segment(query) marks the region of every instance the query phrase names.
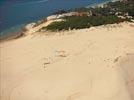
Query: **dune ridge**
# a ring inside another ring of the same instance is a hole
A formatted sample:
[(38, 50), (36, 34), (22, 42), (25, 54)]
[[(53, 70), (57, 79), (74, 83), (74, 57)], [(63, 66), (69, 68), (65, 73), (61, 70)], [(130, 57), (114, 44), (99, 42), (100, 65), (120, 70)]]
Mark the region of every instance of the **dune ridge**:
[(133, 100), (134, 98), (134, 73), (133, 67), (134, 55), (134, 33), (134, 23), (129, 23), (123, 22), (125, 23), (94, 27), (87, 29), (73, 30), (62, 32), (50, 33), (52, 32), (37, 32), (21, 38), (8, 41), (0, 43), (1, 54), (0, 61), (0, 65), (1, 70), (0, 74), (1, 84), (1, 100)]

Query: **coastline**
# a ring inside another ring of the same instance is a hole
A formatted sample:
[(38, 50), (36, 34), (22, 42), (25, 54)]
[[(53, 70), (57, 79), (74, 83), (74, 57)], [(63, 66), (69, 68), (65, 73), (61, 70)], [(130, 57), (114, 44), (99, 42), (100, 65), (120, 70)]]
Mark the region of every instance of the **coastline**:
[(0, 38), (0, 42), (8, 41), (11, 40), (20, 38), (26, 35), (21, 31), (19, 32), (12, 33), (11, 35), (10, 35)]
[[(22, 29), (27, 25), (28, 25), (27, 23), (25, 26), (22, 27), (21, 25), (20, 29), (21, 31), (18, 31), (18, 32), (11, 32), (11, 33), (8, 33), (9, 35), (2, 36), (0, 37), (0, 41), (6, 41), (6, 40), (11, 40), (25, 35), (25, 32), (24, 33)], [(109, 2), (115, 2), (120, 0), (111, 0), (111, 1), (106, 1), (107, 2), (99, 3), (99, 4), (94, 4), (94, 5), (91, 5), (87, 7), (96, 7), (96, 6), (103, 6), (105, 4)], [(39, 21), (43, 20), (43, 19), (37, 21)], [(32, 23), (32, 22), (31, 22)], [(29, 23), (30, 24), (30, 23)], [(17, 29), (16, 30), (17, 30)], [(12, 34), (13, 33), (13, 34)]]
[[(51, 23), (55, 21), (60, 21), (64, 20), (60, 16), (73, 14), (77, 16), (81, 13), (73, 12), (63, 14), (49, 16), (47, 18), (40, 20), (36, 23), (31, 23), (22, 28), (20, 32), (16, 33), (12, 33), (12, 35), (7, 38), (7, 36), (4, 40), (0, 40), (0, 99), (5, 100), (134, 100), (134, 38), (134, 22), (127, 21), (119, 22), (118, 21), (113, 24), (108, 23), (91, 26), (95, 23), (91, 24), (90, 28), (88, 27), (80, 29), (74, 28), (70, 29), (59, 31), (43, 30), (43, 27), (47, 27)], [(99, 22), (100, 19), (95, 19), (94, 22)], [(106, 16), (109, 22), (110, 18)], [(84, 21), (84, 26), (87, 21), (88, 20)], [(101, 6), (106, 3), (97, 5)], [(119, 0), (113, 0), (114, 2)], [(75, 21), (75, 25), (78, 21)], [(102, 20), (103, 22), (106, 20)], [(79, 25), (83, 25), (82, 23)]]
[(119, 0), (110, 0), (112, 1), (107, 1), (102, 3), (90, 5), (85, 7), (88, 7), (86, 8), (93, 7), (103, 7), (103, 5), (109, 3), (107, 2), (112, 2), (121, 1)]
[[(0, 34), (0, 41), (5, 41), (15, 39), (25, 35), (23, 29), (24, 26), (21, 25), (19, 28), (17, 26), (14, 31), (8, 32), (3, 32), (6, 33), (4, 36), (2, 31)], [(6, 31), (6, 30), (5, 29), (5, 31)], [(9, 31), (9, 30), (8, 29), (8, 31)]]

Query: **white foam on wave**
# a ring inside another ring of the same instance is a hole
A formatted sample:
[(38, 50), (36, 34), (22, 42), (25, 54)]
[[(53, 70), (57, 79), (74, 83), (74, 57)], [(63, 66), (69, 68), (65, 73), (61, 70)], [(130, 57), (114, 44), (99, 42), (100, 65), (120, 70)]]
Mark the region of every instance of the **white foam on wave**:
[(39, 1), (36, 1), (39, 3), (43, 2), (47, 2), (49, 0), (43, 0)]
[(49, 1), (47, 0), (41, 0), (37, 1), (30, 2), (22, 3), (18, 3), (18, 5), (23, 5), (32, 4), (43, 3)]

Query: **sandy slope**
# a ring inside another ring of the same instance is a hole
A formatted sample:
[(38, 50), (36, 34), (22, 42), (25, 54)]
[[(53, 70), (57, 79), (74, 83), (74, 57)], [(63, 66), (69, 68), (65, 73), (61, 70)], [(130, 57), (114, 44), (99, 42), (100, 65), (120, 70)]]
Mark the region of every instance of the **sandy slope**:
[(41, 34), (39, 35), (31, 35), (18, 39), (1, 43), (0, 45), (1, 55), (0, 59), (1, 71), (0, 75), (1, 77), (1, 100), (133, 100), (134, 98), (134, 24), (130, 23), (125, 23), (118, 25), (104, 26), (93, 28), (80, 30), (76, 30), (67, 32), (61, 32), (54, 35), (49, 35), (45, 36)]

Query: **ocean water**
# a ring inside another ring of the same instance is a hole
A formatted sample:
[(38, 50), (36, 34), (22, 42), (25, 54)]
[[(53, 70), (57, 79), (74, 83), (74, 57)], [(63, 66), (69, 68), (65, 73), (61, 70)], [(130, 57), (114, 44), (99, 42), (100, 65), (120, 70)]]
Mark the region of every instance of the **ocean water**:
[(21, 27), (22, 26), (28, 23), (36, 21), (46, 17), (56, 11), (60, 9), (68, 9), (81, 7), (86, 6), (102, 3), (108, 1), (112, 1), (110, 0), (0, 0), (0, 34), (1, 36), (6, 35), (13, 32), (19, 31)]

